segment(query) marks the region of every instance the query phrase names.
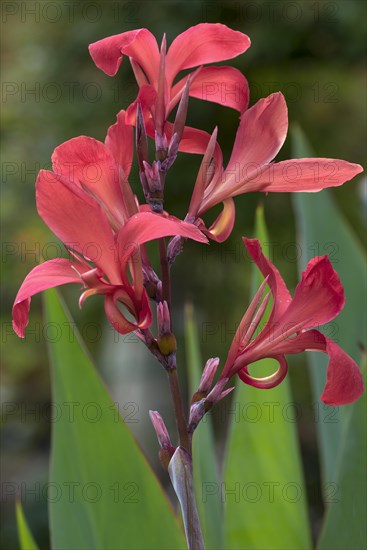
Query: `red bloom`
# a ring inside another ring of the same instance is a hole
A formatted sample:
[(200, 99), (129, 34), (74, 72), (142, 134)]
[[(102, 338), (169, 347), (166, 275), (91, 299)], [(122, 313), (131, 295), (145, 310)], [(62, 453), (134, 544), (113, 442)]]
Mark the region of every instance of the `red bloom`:
[[(334, 342), (317, 330), (307, 330), (326, 323), (335, 318), (343, 308), (345, 301), (343, 287), (327, 256), (311, 259), (305, 270), (292, 298), (280, 274), (273, 264), (263, 254), (258, 240), (243, 239), (248, 252), (266, 278), (249, 307), (240, 324), (229, 351), (225, 366), (220, 378), (229, 378), (237, 372), (245, 383), (260, 388), (272, 388), (282, 381), (287, 371), (286, 354), (293, 354), (305, 351), (320, 351), (328, 354), (330, 359), (328, 367), (326, 384), (321, 398), (324, 403), (335, 406), (350, 403), (359, 398), (363, 391), (363, 383), (360, 371), (355, 362)], [(279, 362), (279, 368), (273, 375), (261, 378), (256, 378), (249, 374), (248, 366), (263, 358), (274, 358)], [(269, 300), (271, 294), (273, 298), (273, 305), (269, 319), (258, 335), (253, 338)], [(270, 291), (260, 306), (265, 284), (269, 285)]]
[[(172, 124), (167, 121), (168, 116), (180, 100), (187, 81), (190, 76), (189, 96), (215, 102), (235, 109), (242, 112), (247, 108), (249, 97), (247, 81), (240, 71), (230, 66), (218, 66), (203, 67), (203, 65), (233, 58), (247, 50), (250, 45), (250, 40), (245, 34), (233, 30), (222, 24), (213, 24), (203, 23), (192, 27), (176, 37), (166, 53), (165, 36), (160, 51), (156, 39), (149, 30), (143, 28), (108, 37), (90, 45), (89, 50), (95, 64), (109, 76), (115, 76), (125, 54), (129, 56), (139, 87), (139, 94), (137, 99), (127, 110), (128, 123), (135, 124), (137, 101), (139, 101), (145, 116), (148, 134), (154, 138), (156, 129), (161, 135), (165, 134), (169, 143), (172, 136)], [(194, 153), (204, 153), (209, 137), (207, 133), (189, 127), (185, 127), (179, 150)], [(190, 73), (174, 84), (174, 80), (180, 71), (200, 67), (195, 71)]]
[[(55, 259), (36, 266), (25, 279), (15, 299), (13, 310), (13, 326), (16, 333), (23, 338), (27, 326), (31, 297), (42, 290), (68, 283), (81, 283), (85, 289), (80, 300), (80, 305), (92, 294), (105, 294), (105, 309), (107, 317), (116, 330), (125, 333), (141, 328), (147, 328), (152, 320), (148, 297), (144, 288), (140, 246), (148, 241), (170, 235), (179, 235), (203, 242), (207, 239), (197, 228), (165, 214), (140, 211), (127, 180), (131, 164), (133, 151), (132, 140), (132, 128), (125, 125), (125, 113), (121, 110), (116, 124), (110, 127), (104, 144), (92, 138), (81, 136), (64, 143), (56, 148), (52, 157), (53, 171), (40, 170), (36, 184), (36, 198), (38, 213), (71, 253), (74, 259)], [(119, 308), (118, 303), (123, 304), (137, 322), (129, 321)]]
[[(250, 40), (245, 34), (233, 30), (222, 24), (213, 24), (203, 23), (192, 27), (176, 37), (169, 48), (165, 58), (166, 110), (168, 114), (178, 102), (188, 77), (186, 76), (174, 85), (173, 83), (178, 73), (183, 70), (233, 58), (246, 51), (250, 45)], [(124, 55), (129, 55), (140, 88), (147, 86), (153, 97), (158, 91), (160, 62), (161, 56), (156, 39), (149, 30), (143, 28), (108, 37), (91, 44), (89, 50), (95, 64), (104, 72), (113, 77), (117, 72)], [(216, 102), (236, 109), (242, 112), (248, 105), (248, 87), (246, 79), (238, 70), (231, 67), (203, 67), (191, 75), (190, 96)]]
[[(363, 170), (360, 165), (341, 160), (321, 158), (297, 159), (279, 162), (272, 162), (284, 143), (288, 128), (287, 107), (282, 93), (275, 93), (264, 99), (259, 100), (255, 105), (242, 114), (232, 153), (226, 169), (222, 166), (222, 156), (209, 143), (195, 187), (191, 201), (188, 215), (190, 219), (195, 219), (217, 204), (224, 203), (224, 210), (206, 234), (221, 242), (229, 236), (234, 224), (235, 210), (232, 198), (237, 195), (254, 191), (267, 192), (315, 192), (327, 188), (341, 185)], [(214, 163), (210, 163), (215, 150), (215, 156)]]

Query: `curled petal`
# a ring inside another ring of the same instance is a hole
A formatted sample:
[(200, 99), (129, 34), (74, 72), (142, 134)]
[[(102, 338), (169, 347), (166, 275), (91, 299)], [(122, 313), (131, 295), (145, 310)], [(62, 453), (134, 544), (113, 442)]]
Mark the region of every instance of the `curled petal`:
[(213, 240), (220, 243), (225, 241), (231, 233), (234, 225), (235, 219), (235, 205), (233, 199), (229, 198), (223, 202), (223, 209), (212, 225), (207, 230), (204, 225), (203, 222), (199, 227), (203, 233)]
[[(152, 317), (148, 298), (145, 291), (142, 293), (142, 299), (139, 304), (135, 302), (127, 291), (123, 289), (118, 289), (111, 295), (107, 295), (105, 299), (104, 305), (107, 318), (116, 331), (122, 334), (126, 334), (138, 329), (146, 329), (152, 324)], [(119, 308), (117, 304), (119, 302), (124, 305), (127, 309), (136, 319), (136, 323), (129, 321)]]
[(45, 262), (37, 266), (27, 275), (20, 288), (15, 299), (12, 311), (13, 319), (13, 328), (18, 336), (24, 338), (25, 333), (25, 329), (28, 324), (28, 318), (32, 296), (44, 290), (65, 284), (74, 283), (82, 283), (79, 273), (87, 272), (88, 268), (82, 265), (70, 261), (66, 259), (54, 259)]
[[(229, 66), (221, 67), (211, 66), (213, 67), (203, 67), (195, 78), (193, 78), (190, 88), (189, 95), (196, 98), (221, 104), (234, 109), (242, 113), (247, 109), (249, 100), (249, 89), (247, 80), (241, 72), (237, 69)], [(172, 88), (171, 97), (175, 98), (179, 95), (185, 84), (188, 77), (184, 77)], [(173, 109), (174, 104), (170, 103), (169, 110)]]
[(281, 383), (287, 374), (288, 366), (284, 356), (283, 355), (269, 356), (269, 357), (274, 359), (279, 362), (279, 366), (276, 372), (268, 376), (258, 378), (254, 377), (249, 374), (247, 366), (238, 371), (238, 374), (241, 380), (247, 384), (256, 387), (260, 389), (269, 389), (275, 387)]
[(168, 51), (166, 62), (167, 72), (167, 79), (170, 86), (175, 77), (181, 70), (209, 63), (212, 63), (234, 58), (248, 49), (251, 43), (249, 37), (239, 31), (235, 31), (222, 24), (215, 24), (203, 23), (195, 26), (191, 27), (177, 37), (172, 43)]
[(117, 72), (123, 59), (123, 55), (127, 55), (140, 65), (148, 77), (151, 83), (155, 82), (158, 76), (159, 56), (158, 46), (155, 38), (149, 30), (143, 28), (108, 37), (91, 44), (89, 47), (89, 51), (92, 58), (97, 67), (110, 76), (114, 76)]

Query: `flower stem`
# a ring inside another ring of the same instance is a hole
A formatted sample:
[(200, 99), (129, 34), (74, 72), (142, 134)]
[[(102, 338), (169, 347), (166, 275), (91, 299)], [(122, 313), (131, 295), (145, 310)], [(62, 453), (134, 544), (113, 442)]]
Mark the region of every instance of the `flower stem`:
[(162, 294), (163, 298), (167, 303), (170, 309), (171, 300), (170, 279), (170, 272), (169, 265), (167, 257), (165, 239), (161, 237), (158, 241), (161, 268), (162, 284)]
[[(180, 388), (176, 359), (176, 354), (174, 353), (169, 364), (166, 368), (174, 410), (179, 439), (179, 448), (181, 453), (186, 453), (187, 459), (184, 460), (185, 470), (185, 475), (180, 477), (173, 485), (179, 499), (185, 526), (185, 531), (189, 550), (204, 550), (204, 543), (199, 518), (197, 512), (195, 494), (193, 486), (192, 455), (192, 434), (188, 432), (188, 426), (185, 414), (184, 405)], [(163, 238), (158, 240), (159, 244), (162, 284), (162, 299), (165, 300), (170, 308), (171, 297), (170, 292), (170, 268), (167, 256), (165, 240)], [(181, 496), (186, 493), (185, 499)], [(173, 475), (170, 471), (171, 480)], [(172, 325), (172, 319), (170, 319)]]
[(183, 447), (190, 456), (192, 455), (192, 439), (190, 434), (188, 434), (187, 425), (181, 393), (179, 385), (179, 380), (178, 378), (177, 367), (167, 370), (169, 383), (175, 414), (176, 421), (179, 437), (180, 446)]

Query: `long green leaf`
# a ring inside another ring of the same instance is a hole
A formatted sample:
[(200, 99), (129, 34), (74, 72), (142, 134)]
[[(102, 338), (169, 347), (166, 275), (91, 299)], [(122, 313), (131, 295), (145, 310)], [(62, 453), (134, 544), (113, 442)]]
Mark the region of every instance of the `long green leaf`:
[[(221, 549), (223, 542), (222, 515), (223, 514), (220, 493), (220, 481), (215, 448), (213, 430), (211, 418), (209, 414), (203, 418), (195, 432), (193, 442), (193, 461), (195, 489), (199, 514), (207, 549)], [(192, 305), (187, 305), (185, 309), (185, 341), (190, 395), (194, 394), (199, 385), (203, 367), (200, 350), (198, 332), (194, 317), (194, 313)]]
[(185, 540), (176, 518), (157, 480), (129, 431), (122, 421), (106, 389), (82, 346), (78, 336), (54, 289), (45, 293), (46, 318), (49, 324), (55, 327), (57, 335), (49, 344), (53, 379), (53, 405), (55, 412), (55, 421), (53, 427), (50, 479), (49, 509), (52, 547), (56, 549), (137, 549), (186, 548)]
[(21, 550), (38, 550), (38, 547), (28, 526), (26, 519), (24, 515), (23, 509), (20, 501), (16, 501), (16, 516), (18, 532), (19, 539), (20, 545)]
[[(365, 392), (361, 399), (352, 405), (345, 423), (345, 432), (343, 436), (336, 466), (336, 483), (330, 484), (328, 498), (328, 508), (322, 532), (318, 546), (318, 550), (330, 550), (362, 549), (367, 548), (366, 518), (367, 514), (367, 485), (366, 480), (367, 462), (366, 458), (367, 450), (367, 427), (366, 423), (367, 401), (367, 393)], [(362, 370), (366, 373), (366, 362)]]
[[(346, 306), (338, 318), (327, 326), (325, 333), (335, 341), (358, 362), (360, 355), (357, 342), (365, 342), (367, 332), (365, 308), (366, 300), (366, 258), (358, 241), (336, 206), (329, 191), (325, 190), (319, 193), (293, 193), (299, 242), (302, 250), (300, 268), (304, 269), (309, 259), (316, 255), (328, 254), (333, 266), (338, 272), (345, 290)], [(328, 484), (336, 481), (336, 463), (343, 430), (344, 417), (349, 406), (341, 408), (329, 407), (320, 403), (319, 398), (325, 385), (327, 358), (321, 353), (308, 354), (315, 402), (319, 403), (318, 409), (320, 413), (317, 425), (319, 437), (323, 478), (323, 486), (327, 488)], [(313, 157), (314, 155), (304, 136), (299, 128), (293, 128), (293, 147), (295, 157)]]
[[(225, 503), (225, 518), (226, 548), (231, 549), (306, 549), (311, 547), (307, 513), (306, 495), (303, 481), (295, 423), (295, 418), (289, 382), (287, 378), (277, 387), (270, 390), (261, 390), (238, 382), (230, 413), (233, 419), (228, 442), (222, 496)], [(265, 225), (261, 208), (257, 214), (256, 234), (263, 244), (267, 239)], [(270, 359), (256, 363), (261, 373), (275, 368)], [(258, 278), (258, 272), (254, 272), (254, 281)]]

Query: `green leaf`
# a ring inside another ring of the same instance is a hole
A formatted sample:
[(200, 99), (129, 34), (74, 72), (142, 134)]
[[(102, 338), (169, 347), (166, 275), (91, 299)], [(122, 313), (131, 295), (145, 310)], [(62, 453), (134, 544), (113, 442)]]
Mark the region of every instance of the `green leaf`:
[[(307, 515), (307, 503), (301, 467), (295, 420), (295, 416), (289, 382), (287, 377), (278, 387), (268, 390), (257, 389), (238, 382), (230, 412), (233, 419), (228, 440), (222, 496), (225, 503), (225, 520), (226, 548), (231, 549), (305, 549), (311, 547), (311, 543)], [(267, 242), (266, 231), (262, 210), (257, 211), (256, 232), (262, 243)], [(274, 361), (264, 359), (256, 364), (261, 373), (274, 370)], [(254, 266), (254, 280), (258, 279), (257, 268)]]
[[(326, 326), (323, 332), (335, 341), (358, 362), (360, 355), (357, 342), (365, 342), (367, 332), (365, 311), (366, 295), (366, 258), (357, 239), (336, 206), (329, 190), (324, 190), (319, 193), (294, 193), (293, 198), (296, 211), (296, 220), (298, 232), (298, 238), (301, 248), (300, 268), (304, 269), (309, 259), (317, 255), (329, 254), (330, 260), (339, 274), (345, 291), (346, 305), (337, 319)], [(337, 408), (324, 405), (319, 401), (326, 379), (327, 356), (319, 353), (308, 353), (308, 359), (311, 370), (311, 377), (315, 401), (318, 405), (319, 416), (317, 426), (319, 438), (323, 479), (323, 486), (327, 488), (329, 483), (336, 482), (336, 463), (342, 436), (344, 422), (349, 406)], [(295, 127), (292, 132), (294, 153), (295, 157), (311, 157), (315, 156), (300, 129)]]
[[(220, 492), (220, 482), (211, 416), (206, 414), (195, 431), (193, 442), (193, 460), (195, 492), (204, 538), (207, 549), (222, 549), (223, 540), (222, 517), (223, 513)], [(201, 358), (198, 332), (194, 317), (193, 305), (187, 305), (185, 309), (185, 339), (190, 397), (194, 394), (199, 385), (203, 368), (203, 363)]]
[(176, 518), (157, 480), (131, 434), (121, 419), (115, 406), (94, 367), (84, 350), (79, 337), (55, 290), (48, 290), (45, 299), (46, 319), (55, 329), (56, 336), (49, 344), (52, 368), (54, 421), (53, 428), (49, 491), (49, 508), (52, 548), (57, 549), (97, 549), (106, 548), (159, 549), (186, 548), (185, 540)]
[[(367, 515), (367, 485), (366, 481), (367, 427), (366, 417), (367, 403), (367, 394), (365, 391), (363, 397), (353, 404), (349, 409), (336, 466), (336, 483), (330, 483), (328, 487), (328, 507), (322, 532), (318, 546), (318, 550), (341, 550), (367, 547), (367, 536), (365, 522)], [(366, 361), (364, 360), (362, 371), (366, 381)]]
[(36, 543), (28, 526), (26, 519), (24, 515), (23, 509), (20, 501), (16, 501), (16, 516), (20, 546), (21, 550), (38, 550), (38, 547)]

